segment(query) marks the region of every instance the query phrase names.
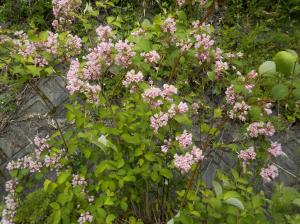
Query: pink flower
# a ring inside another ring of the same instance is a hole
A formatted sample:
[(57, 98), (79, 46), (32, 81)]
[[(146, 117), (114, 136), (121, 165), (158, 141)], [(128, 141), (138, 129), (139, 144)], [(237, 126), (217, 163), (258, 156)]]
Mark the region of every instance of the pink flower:
[(232, 85), (228, 87), (225, 93), (226, 95), (226, 100), (228, 104), (233, 105), (235, 103), (235, 99), (236, 99), (233, 85)]
[(76, 59), (75, 59), (71, 61), (71, 64), (68, 72), (67, 73), (67, 84), (66, 88), (69, 90), (71, 95), (79, 91), (83, 84), (83, 83), (78, 77), (78, 76), (80, 65), (79, 61)]
[(248, 80), (249, 79), (253, 79), (257, 77), (258, 73), (254, 70), (250, 71), (247, 75)]
[(79, 218), (77, 222), (79, 223), (77, 224), (81, 224), (90, 223), (93, 221), (93, 216), (88, 212), (84, 212), (86, 213), (82, 213)]
[(158, 63), (159, 59), (160, 61), (160, 55), (156, 52), (158, 51), (153, 50), (147, 53), (144, 52), (140, 54), (142, 55), (140, 56), (144, 57), (145, 61), (149, 63), (154, 64)]
[(186, 113), (188, 110), (189, 109), (187, 104), (183, 102), (180, 102), (177, 108), (178, 108), (178, 112), (181, 113)]
[(192, 105), (192, 109), (196, 111), (200, 108), (199, 104), (197, 103), (193, 103)]
[(193, 148), (191, 152), (191, 155), (193, 155), (193, 161), (196, 163), (203, 160), (204, 158), (204, 156), (202, 150), (201, 151), (198, 147), (194, 146), (193, 147)]
[(238, 158), (242, 159), (245, 163), (249, 161), (250, 160), (255, 160), (256, 158), (256, 154), (254, 150), (254, 148), (252, 145), (251, 147), (245, 150), (241, 150), (239, 153)]
[(228, 70), (229, 67), (227, 62), (223, 62), (223, 61), (218, 60), (214, 63), (216, 63), (215, 66), (215, 72), (218, 74), (225, 70)]
[(186, 148), (192, 144), (192, 134), (189, 134), (185, 129), (182, 135), (181, 133), (181, 135), (176, 137), (176, 139), (183, 148)]
[(163, 102), (157, 98), (162, 97), (162, 93), (163, 94), (160, 88), (154, 87), (153, 86), (148, 89), (146, 89), (142, 95), (143, 98), (145, 102), (149, 103), (151, 106), (156, 107), (160, 106)]
[(122, 84), (126, 87), (130, 87), (128, 86), (132, 85), (131, 91), (132, 93), (135, 89), (137, 83), (142, 82), (144, 77), (143, 76), (142, 72), (135, 73), (135, 70), (132, 70), (128, 72), (127, 73), (124, 80), (123, 79)]
[(175, 154), (174, 159), (174, 164), (177, 169), (181, 170), (182, 173), (186, 173), (190, 170), (193, 163), (193, 156), (189, 153), (184, 154), (186, 155), (181, 155)]
[(174, 34), (176, 30), (176, 23), (174, 19), (175, 18), (167, 18), (163, 23), (161, 27), (164, 32)]
[(159, 128), (166, 126), (168, 122), (169, 118), (168, 114), (166, 113), (161, 112), (157, 114), (154, 114), (150, 119), (151, 125), (150, 125), (154, 130), (155, 133), (157, 133)]
[(168, 97), (169, 97), (174, 94), (177, 94), (177, 88), (173, 85), (164, 84), (163, 86), (163, 90), (162, 93), (163, 97), (167, 98)]
[(247, 92), (250, 92), (251, 93), (253, 88), (255, 87), (255, 84), (245, 84), (245, 89), (249, 91)]
[(248, 113), (249, 108), (250, 110), (250, 106), (248, 105), (243, 101), (241, 102), (236, 102), (233, 107), (233, 111), (232, 109), (229, 113), (229, 117), (232, 119), (237, 118), (239, 118), (239, 120), (244, 121), (246, 120), (246, 116)]
[(201, 34), (201, 35), (198, 34), (196, 35), (195, 36), (196, 41), (195, 46), (196, 49), (202, 48), (206, 50), (210, 49), (213, 45), (214, 44), (214, 40), (211, 40), (209, 35), (205, 34)]
[(270, 165), (267, 167), (262, 169), (260, 175), (263, 179), (263, 180), (265, 183), (270, 182), (276, 178), (279, 174), (278, 169), (275, 165)]
[(176, 42), (176, 46), (179, 47), (180, 47), (181, 52), (186, 52), (191, 48), (193, 44), (192, 44), (190, 39), (186, 40), (181, 40), (178, 42)]
[(123, 41), (119, 40), (115, 45), (115, 49), (117, 50), (117, 54), (115, 58), (115, 62), (116, 64), (126, 68), (132, 63), (131, 59), (137, 54), (132, 50), (133, 44), (129, 43), (127, 40)]
[(268, 151), (271, 155), (275, 157), (283, 155), (287, 155), (282, 151), (282, 147), (281, 144), (276, 142), (272, 142), (271, 145), (271, 146), (268, 150)]
[(259, 135), (272, 136), (274, 135), (275, 131), (274, 127), (269, 121), (267, 124), (263, 122), (254, 122), (248, 126), (247, 131), (248, 131), (250, 136), (255, 138), (259, 136)]
[(179, 7), (183, 6), (185, 4), (185, 0), (177, 0), (177, 3)]
[(66, 55), (70, 57), (71, 56), (75, 54), (79, 54), (81, 52), (82, 42), (81, 38), (76, 35), (68, 34), (67, 37), (66, 42), (64, 48), (65, 46)]
[(36, 147), (35, 150), (35, 155), (36, 159), (40, 159), (40, 156), (41, 154), (44, 150), (49, 148), (49, 146), (47, 142), (49, 140), (46, 138), (40, 138), (37, 134), (34, 139), (34, 143)]
[(100, 25), (96, 30), (96, 32), (98, 36), (98, 38), (101, 42), (106, 41), (112, 36), (112, 28), (109, 26), (104, 26)]
[(81, 177), (78, 175), (73, 174), (72, 177), (72, 186), (74, 187), (79, 186), (83, 186), (83, 187), (87, 185), (87, 183), (84, 177)]

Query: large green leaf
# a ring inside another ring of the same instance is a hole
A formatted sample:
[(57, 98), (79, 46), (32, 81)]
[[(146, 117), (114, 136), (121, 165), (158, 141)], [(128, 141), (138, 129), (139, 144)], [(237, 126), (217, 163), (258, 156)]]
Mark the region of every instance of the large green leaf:
[(244, 206), (243, 204), (239, 199), (235, 198), (230, 198), (226, 200), (225, 199), (225, 203), (235, 206), (243, 210), (244, 210)]
[(262, 64), (260, 66), (258, 70), (260, 72), (258, 73), (262, 75), (265, 74), (272, 74), (276, 73), (276, 66), (275, 62), (271, 61), (267, 61)]
[(286, 75), (290, 75), (293, 73), (296, 61), (297, 61), (297, 57), (289, 52), (285, 51), (281, 51), (276, 54), (274, 59), (276, 64), (276, 70)]
[(287, 97), (289, 92), (289, 90), (287, 86), (283, 84), (278, 84), (276, 85), (272, 88), (271, 93), (272, 97), (276, 100), (281, 100)]

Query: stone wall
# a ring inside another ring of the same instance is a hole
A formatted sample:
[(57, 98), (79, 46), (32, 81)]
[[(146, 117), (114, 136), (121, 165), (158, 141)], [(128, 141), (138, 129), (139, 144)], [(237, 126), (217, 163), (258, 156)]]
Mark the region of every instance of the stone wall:
[(42, 79), (33, 85), (27, 86), (26, 95), (22, 100), (22, 104), (18, 108), (15, 114), (11, 115), (4, 129), (0, 133), (0, 192), (4, 192), (4, 182), (8, 177), (5, 167), (8, 161), (22, 157), (33, 150), (33, 140), (35, 135), (45, 136), (56, 130), (56, 124), (53, 119), (54, 117), (62, 128), (65, 122), (66, 112), (65, 105), (68, 101), (68, 93), (65, 87), (65, 82), (63, 78), (55, 76)]

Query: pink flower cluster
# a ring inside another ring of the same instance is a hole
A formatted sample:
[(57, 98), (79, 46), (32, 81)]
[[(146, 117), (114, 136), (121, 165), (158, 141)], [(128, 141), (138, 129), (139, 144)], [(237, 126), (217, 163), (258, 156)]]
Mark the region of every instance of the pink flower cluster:
[(109, 26), (104, 26), (100, 25), (96, 30), (97, 36), (98, 34), (98, 39), (102, 42), (107, 41), (111, 38), (113, 33), (112, 32), (112, 28)]
[(152, 63), (150, 64), (154, 64), (158, 63), (159, 59), (160, 61), (160, 56), (157, 52), (156, 50), (152, 50), (152, 51), (145, 53), (147, 52), (143, 52), (142, 51), (141, 56), (144, 57), (145, 62)]
[(79, 0), (52, 0), (53, 10), (53, 14), (55, 18), (56, 19), (52, 22), (52, 26), (56, 29), (62, 29), (66, 28), (65, 26), (72, 23), (75, 18), (74, 14), (80, 6), (81, 5), (81, 1)]
[(234, 88), (232, 84), (231, 86), (227, 87), (226, 92), (225, 92), (227, 104), (232, 105), (234, 105), (236, 98)]
[(177, 169), (181, 170), (182, 173), (187, 173), (191, 168), (193, 164), (197, 163), (202, 160), (203, 160), (204, 156), (203, 155), (202, 150), (201, 150), (195, 146), (194, 146), (191, 152), (187, 152), (186, 154), (182, 155), (175, 154), (174, 159), (174, 164)]
[(83, 186), (83, 187), (87, 185), (87, 183), (84, 177), (80, 177), (80, 176), (76, 174), (77, 175), (73, 174), (72, 177), (72, 186), (74, 187), (79, 186)]
[(282, 151), (282, 147), (280, 143), (276, 142), (272, 142), (271, 145), (271, 146), (268, 150), (268, 151), (271, 155), (275, 157), (283, 155), (287, 155)]
[(185, 4), (185, 0), (177, 0), (177, 3), (179, 7), (183, 6)]
[(164, 32), (174, 34), (176, 30), (176, 23), (174, 19), (175, 18), (167, 18), (163, 23), (161, 27)]
[(107, 42), (102, 42), (98, 44), (98, 46), (92, 49), (89, 49), (89, 53), (85, 58), (87, 61), (85, 66), (83, 69), (83, 77), (88, 80), (96, 80), (100, 77), (101, 71), (101, 63), (105, 63), (108, 67), (111, 63), (111, 50), (113, 47), (113, 43), (109, 41)]
[(34, 139), (34, 143), (36, 147), (35, 148), (35, 157), (36, 159), (40, 159), (40, 156), (41, 154), (44, 150), (49, 148), (49, 146), (47, 142), (49, 140), (46, 138), (40, 138), (37, 134)]
[(224, 62), (220, 60), (217, 60), (215, 63), (215, 70), (216, 74), (220, 76), (220, 75), (223, 71), (228, 70), (229, 67), (227, 62)]
[(233, 107), (233, 108), (229, 113), (229, 117), (232, 119), (239, 118), (239, 120), (244, 121), (246, 120), (246, 117), (248, 113), (248, 111), (250, 108), (249, 104), (248, 106), (244, 101), (240, 102), (236, 102)]
[(12, 171), (18, 169), (28, 169), (30, 172), (31, 173), (39, 172), (42, 167), (43, 167), (42, 162), (34, 160), (31, 156), (24, 156), (24, 157), (19, 159), (16, 161), (11, 161), (8, 163), (6, 167), (8, 171)]
[(15, 191), (16, 190), (17, 182), (12, 180), (10, 180), (5, 183), (5, 189), (8, 194), (4, 199), (5, 207), (6, 208), (2, 210), (2, 216), (0, 222), (2, 224), (14, 224), (13, 219), (16, 213), (16, 210), (18, 206), (17, 199)]
[(192, 134), (187, 132), (185, 129), (184, 131), (181, 135), (176, 137), (176, 139), (180, 145), (184, 148), (186, 148), (192, 144)]
[(266, 122), (268, 123), (262, 122), (254, 122), (248, 126), (247, 131), (248, 131), (250, 136), (254, 138), (258, 137), (259, 135), (272, 136), (274, 135), (275, 131), (275, 129), (271, 122)]
[(68, 34), (67, 37), (66, 42), (64, 48), (68, 57), (70, 57), (74, 55), (80, 54), (82, 45), (82, 41), (81, 38), (76, 35)]
[(212, 40), (210, 36), (207, 34), (200, 34), (202, 35), (196, 34), (195, 37), (196, 41), (195, 46), (196, 49), (202, 49), (207, 50), (211, 48), (214, 44), (214, 40)]
[(143, 81), (144, 76), (143, 76), (142, 72), (135, 73), (135, 70), (132, 70), (128, 72), (127, 73), (124, 80), (123, 79), (122, 84), (126, 87), (132, 86), (131, 87), (130, 92), (132, 93), (136, 91), (137, 85), (138, 83)]
[(262, 180), (266, 183), (270, 182), (276, 178), (279, 174), (278, 169), (275, 165), (272, 164), (267, 167), (262, 169), (260, 173), (260, 176), (264, 179)]
[(157, 87), (152, 86), (148, 89), (146, 89), (142, 95), (143, 98), (145, 102), (149, 103), (152, 107), (157, 107), (164, 103), (162, 101), (160, 98), (164, 97), (161, 89)]
[(161, 113), (154, 114), (150, 119), (151, 124), (150, 125), (154, 130), (155, 133), (157, 133), (159, 128), (163, 127), (167, 125), (169, 119), (169, 115), (167, 113), (159, 112)]
[(133, 48), (133, 44), (128, 42), (128, 40), (123, 41), (119, 40), (115, 45), (115, 50), (116, 48), (117, 53), (115, 57), (115, 62), (116, 64), (126, 68), (130, 65), (132, 64), (132, 58), (137, 54), (131, 49)]
[(80, 224), (91, 223), (93, 220), (93, 216), (89, 213), (91, 212), (84, 212), (86, 213), (82, 213), (79, 218), (78, 220), (78, 224)]
[(186, 39), (188, 40), (181, 40), (178, 42), (176, 42), (176, 46), (180, 48), (181, 52), (187, 52), (193, 45), (190, 39)]
[(256, 158), (256, 152), (254, 151), (254, 147), (252, 146), (250, 147), (249, 148), (245, 150), (241, 150), (239, 153), (238, 158), (242, 159), (244, 163), (246, 163), (250, 160), (255, 160)]

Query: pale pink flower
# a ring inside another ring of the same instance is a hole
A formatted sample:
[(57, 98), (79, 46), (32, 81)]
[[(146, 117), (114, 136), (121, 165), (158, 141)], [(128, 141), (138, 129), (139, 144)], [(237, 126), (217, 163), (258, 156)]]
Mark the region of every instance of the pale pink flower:
[(162, 96), (166, 98), (167, 98), (174, 94), (177, 94), (177, 88), (173, 85), (164, 84), (163, 87)]
[(272, 164), (267, 167), (262, 169), (260, 175), (263, 179), (263, 180), (265, 183), (270, 182), (276, 178), (279, 174), (278, 169), (275, 165)]
[(214, 44), (214, 40), (210, 39), (210, 36), (207, 34), (200, 34), (202, 35), (196, 34), (198, 35), (195, 35), (196, 42), (195, 44), (195, 48), (197, 49), (202, 48), (206, 50), (210, 49), (213, 45)]
[(137, 29), (137, 30), (132, 32), (131, 35), (137, 37), (139, 37), (143, 35), (144, 33), (145, 35), (145, 30), (141, 28)]
[(175, 154), (174, 159), (174, 164), (177, 169), (181, 170), (182, 173), (186, 173), (190, 170), (193, 163), (194, 158), (193, 157), (190, 153), (186, 153), (185, 155), (181, 155)]
[(183, 6), (185, 4), (185, 0), (177, 0), (177, 3), (179, 7)]
[(271, 109), (273, 105), (271, 104), (273, 103), (268, 103), (264, 106), (264, 110), (267, 114), (268, 115), (272, 114), (272, 109)]
[(174, 19), (175, 18), (167, 18), (163, 23), (161, 27), (164, 32), (174, 34), (176, 30), (176, 23)]
[(168, 122), (169, 118), (169, 117), (167, 113), (159, 112), (161, 113), (154, 114), (150, 119), (151, 125), (150, 125), (154, 130), (155, 133), (157, 133), (159, 128), (166, 126)]
[(77, 222), (78, 222), (78, 224), (92, 223), (93, 219), (93, 216), (89, 213), (91, 212), (84, 212), (86, 213), (82, 213), (79, 218)]
[(268, 151), (271, 155), (275, 157), (283, 155), (287, 155), (282, 151), (282, 147), (281, 144), (276, 142), (272, 142), (271, 145), (271, 146), (268, 150)]
[(131, 49), (133, 48), (133, 44), (128, 42), (128, 40), (123, 41), (119, 40), (115, 45), (115, 48), (117, 52), (117, 54), (115, 58), (115, 62), (116, 64), (126, 68), (130, 65), (132, 64), (132, 58), (137, 54)]
[(233, 108), (229, 113), (229, 117), (232, 119), (239, 118), (239, 120), (244, 121), (246, 120), (246, 117), (248, 113), (248, 111), (250, 108), (249, 104), (248, 106), (244, 101), (240, 102), (236, 102), (233, 107)]
[(75, 174), (73, 174), (72, 177), (72, 186), (74, 187), (79, 186), (83, 186), (83, 187), (87, 185), (87, 183), (84, 177), (80, 177), (79, 175)]
[(185, 129), (184, 131), (181, 135), (176, 137), (176, 139), (183, 148), (186, 148), (192, 144), (192, 134), (188, 133)]
[(232, 105), (234, 104), (236, 99), (233, 85), (232, 85), (228, 87), (227, 88), (225, 93), (226, 95), (226, 100), (228, 104)]
[(242, 159), (245, 163), (249, 161), (250, 160), (255, 160), (256, 158), (256, 154), (254, 150), (254, 147), (252, 146), (250, 147), (249, 148), (245, 150), (241, 150), (239, 153), (238, 158)]
[(250, 94), (252, 91), (252, 90), (255, 86), (255, 84), (245, 84), (245, 88)]
[(160, 61), (160, 56), (157, 51), (153, 50), (152, 51), (145, 53), (147, 52), (143, 52), (142, 51), (141, 56), (144, 57), (145, 62), (152, 63), (150, 64), (154, 64), (158, 63), (159, 59)]
[(181, 101), (177, 107), (179, 113), (186, 113), (188, 110), (189, 109), (187, 103), (182, 102)]
[(257, 77), (258, 73), (254, 70), (250, 71), (247, 75), (248, 80), (249, 79), (253, 79)]
[(201, 151), (198, 147), (194, 146), (193, 147), (191, 151), (191, 155), (193, 155), (193, 161), (196, 163), (203, 160), (204, 158), (204, 156), (202, 150)]
[(112, 37), (112, 28), (109, 26), (104, 26), (100, 25), (96, 30), (96, 32), (98, 36), (98, 38), (101, 42), (109, 40), (110, 37)]
[(142, 72), (135, 73), (135, 70), (132, 70), (128, 72), (127, 73), (124, 80), (123, 79), (122, 84), (126, 87), (132, 86), (131, 87), (131, 88), (130, 92), (134, 92), (138, 83), (142, 82), (144, 77), (142, 73)]
[(78, 92), (83, 85), (83, 83), (78, 77), (79, 70), (80, 66), (78, 59), (75, 59), (71, 61), (71, 64), (68, 72), (67, 73), (67, 84), (66, 88), (69, 90), (71, 95), (75, 93), (76, 92)]

